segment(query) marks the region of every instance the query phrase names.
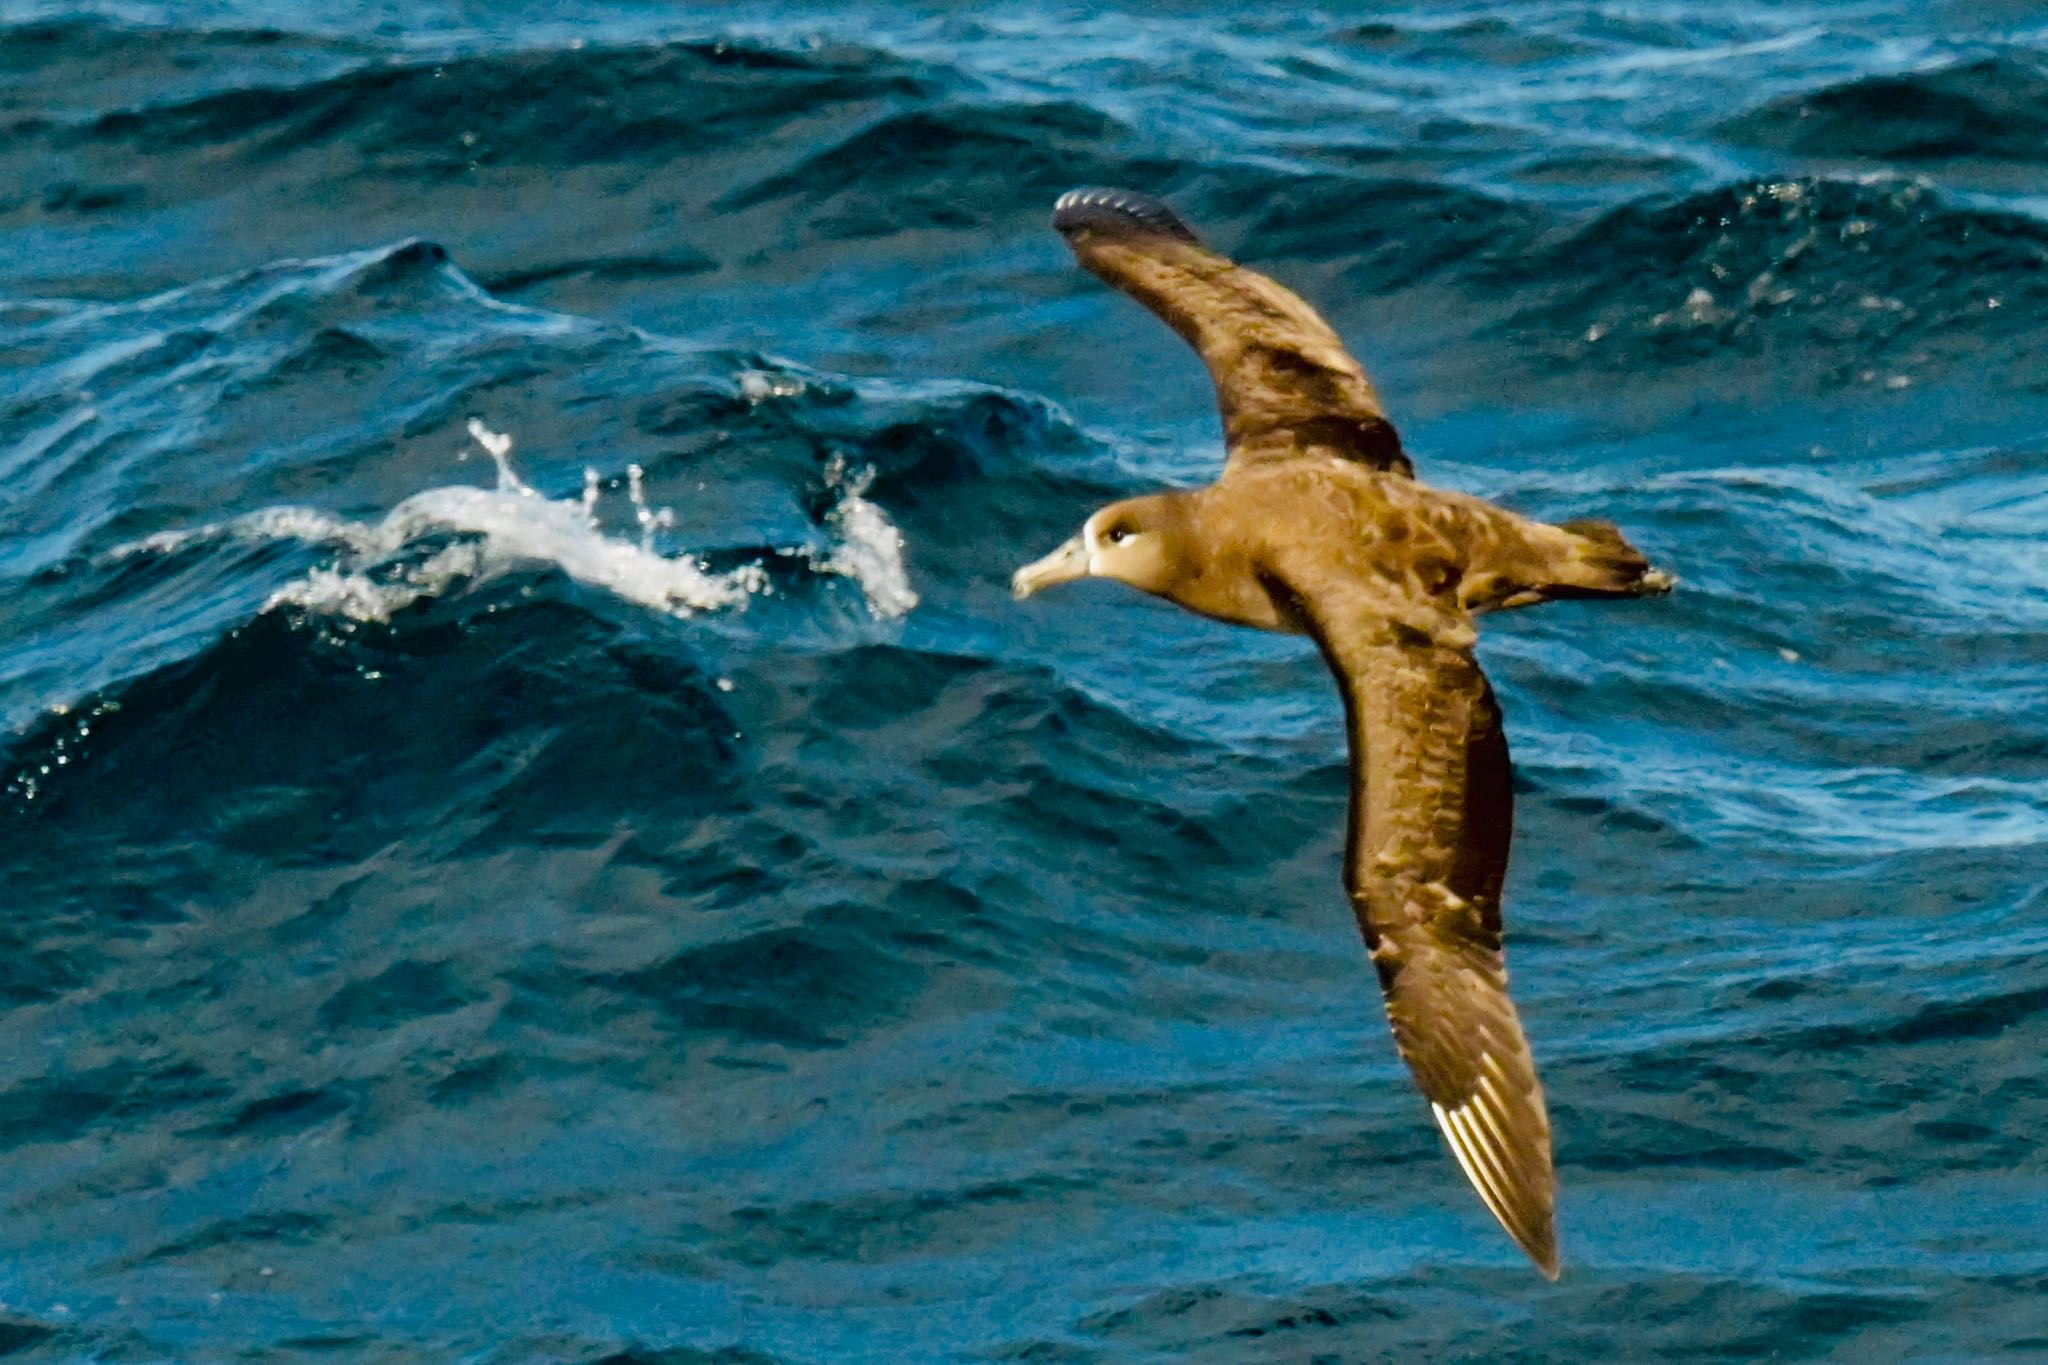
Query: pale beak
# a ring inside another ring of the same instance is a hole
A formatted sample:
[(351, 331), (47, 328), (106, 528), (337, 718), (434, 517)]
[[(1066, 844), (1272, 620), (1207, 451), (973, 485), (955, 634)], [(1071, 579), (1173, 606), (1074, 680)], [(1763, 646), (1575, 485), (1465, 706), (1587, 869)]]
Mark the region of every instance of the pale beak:
[(1076, 535), (1046, 557), (1020, 568), (1012, 577), (1012, 590), (1015, 598), (1021, 600), (1046, 587), (1088, 576), (1090, 556), (1082, 536)]

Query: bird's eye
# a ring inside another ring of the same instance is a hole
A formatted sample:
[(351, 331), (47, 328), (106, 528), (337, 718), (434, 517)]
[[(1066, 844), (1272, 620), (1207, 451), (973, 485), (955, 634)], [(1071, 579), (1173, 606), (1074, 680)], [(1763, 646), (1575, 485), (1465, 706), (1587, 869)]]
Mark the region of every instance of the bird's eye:
[(1111, 529), (1107, 534), (1108, 541), (1113, 544), (1119, 544), (1134, 534), (1130, 528), (1121, 525)]

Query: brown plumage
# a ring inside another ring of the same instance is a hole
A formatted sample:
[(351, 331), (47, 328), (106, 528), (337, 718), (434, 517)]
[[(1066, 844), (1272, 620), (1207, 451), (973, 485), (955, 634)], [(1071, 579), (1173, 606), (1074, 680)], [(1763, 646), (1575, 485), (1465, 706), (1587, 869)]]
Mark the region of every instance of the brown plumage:
[(1061, 197), (1052, 220), (1084, 267), (1152, 310), (1198, 351), (1215, 383), (1229, 452), (1213, 486), (1121, 501), (1097, 512), (1068, 544), (1014, 576), (1017, 596), (1084, 575), (1115, 578), (1217, 620), (1311, 636), (1338, 682), (1346, 716), (1353, 785), (1343, 879), (1383, 990), (1394, 1039), (1464, 1172), (1490, 1211), (1547, 1277), (1558, 1274), (1550, 1127), (1531, 1052), (1506, 987), (1500, 903), (1513, 819), (1510, 763), (1499, 708), (1472, 651), (1478, 614), (1563, 597), (1627, 597), (1663, 593), (1673, 585), (1604, 521), (1540, 524), (1478, 499), (1421, 485), (1369, 380), (1327, 324), (1294, 293), (1206, 248), (1162, 202), (1126, 191), (1085, 190)]

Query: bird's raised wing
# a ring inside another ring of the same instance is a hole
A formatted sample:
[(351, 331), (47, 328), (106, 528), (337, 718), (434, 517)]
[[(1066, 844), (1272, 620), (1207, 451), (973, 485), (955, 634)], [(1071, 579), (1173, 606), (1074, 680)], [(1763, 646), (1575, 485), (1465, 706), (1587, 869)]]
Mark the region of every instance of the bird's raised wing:
[(1368, 378), (1326, 322), (1298, 296), (1263, 275), (1245, 269), (1203, 246), (1187, 225), (1159, 200), (1125, 190), (1091, 189), (1067, 192), (1055, 204), (1053, 223), (1085, 268), (1148, 307), (1199, 352), (1215, 384), (1232, 466), (1309, 454), (1341, 456), (1380, 469), (1412, 474), (1412, 468)]
[(1345, 881), (1382, 987), (1395, 1040), (1461, 1167), (1490, 1211), (1547, 1277), (1557, 1276), (1551, 1139), (1546, 1107), (1530, 1050), (1509, 994), (1502, 950), (1500, 901), (1513, 817), (1509, 759), (1498, 706), (1461, 630), (1439, 637), (1346, 604), (1308, 599), (1303, 612), (1340, 685), (1348, 722), (1352, 785)]

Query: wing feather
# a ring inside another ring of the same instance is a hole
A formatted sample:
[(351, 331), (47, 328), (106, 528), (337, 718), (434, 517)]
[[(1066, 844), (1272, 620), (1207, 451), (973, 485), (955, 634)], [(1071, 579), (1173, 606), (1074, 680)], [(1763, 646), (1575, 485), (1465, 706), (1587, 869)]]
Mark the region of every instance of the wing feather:
[(1369, 380), (1329, 325), (1303, 300), (1283, 286), (1208, 249), (1164, 202), (1126, 190), (1073, 190), (1056, 202), (1053, 222), (1084, 267), (1157, 314), (1199, 353), (1215, 385), (1232, 467), (1308, 455), (1334, 455), (1407, 475), (1413, 470)]
[(1344, 880), (1380, 980), (1395, 1040), (1456, 1159), (1489, 1211), (1546, 1276), (1557, 1276), (1553, 1164), (1547, 1111), (1532, 1055), (1510, 996), (1502, 948), (1500, 905), (1513, 814), (1508, 755), (1497, 702), (1469, 649), (1469, 632), (1431, 633), (1364, 611), (1304, 600), (1312, 631), (1338, 680), (1348, 718), (1353, 788)]

